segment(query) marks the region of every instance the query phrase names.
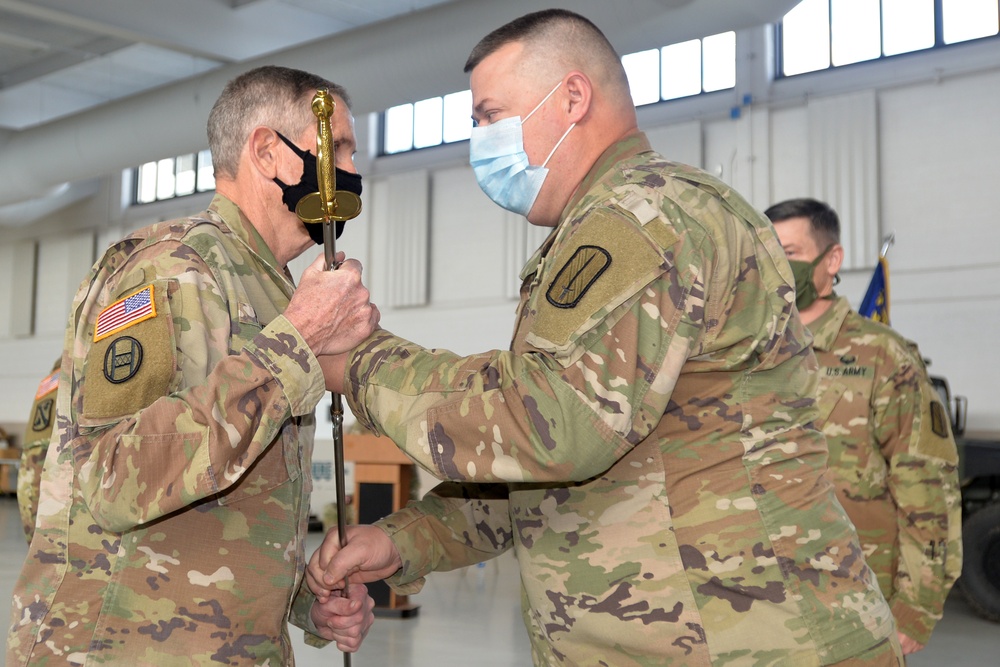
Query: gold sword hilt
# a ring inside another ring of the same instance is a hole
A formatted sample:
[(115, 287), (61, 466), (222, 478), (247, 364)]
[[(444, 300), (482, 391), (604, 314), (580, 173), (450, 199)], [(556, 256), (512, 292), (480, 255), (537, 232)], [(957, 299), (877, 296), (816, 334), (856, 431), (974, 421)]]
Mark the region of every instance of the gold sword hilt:
[(352, 192), (336, 189), (335, 146), (331, 121), (336, 109), (336, 102), (327, 89), (319, 89), (314, 96), (311, 106), (312, 111), (317, 120), (317, 178), (319, 186), (319, 192), (309, 194), (302, 198), (296, 207), (296, 214), (305, 224), (324, 224), (324, 242), (326, 266), (328, 270), (336, 268), (334, 222), (342, 222), (358, 217), (363, 206), (360, 197)]

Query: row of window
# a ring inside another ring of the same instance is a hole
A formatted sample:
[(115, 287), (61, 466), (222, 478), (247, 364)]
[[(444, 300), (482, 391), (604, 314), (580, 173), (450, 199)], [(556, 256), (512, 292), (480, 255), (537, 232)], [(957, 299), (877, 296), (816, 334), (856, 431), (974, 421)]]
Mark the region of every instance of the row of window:
[[(778, 76), (792, 76), (1000, 34), (1000, 0), (803, 0), (785, 15), (776, 27)], [(635, 106), (640, 106), (736, 87), (736, 37), (734, 31), (622, 56)], [(393, 107), (382, 113), (380, 153), (385, 156), (469, 139), (471, 131), (471, 92), (467, 90)], [(214, 189), (210, 151), (206, 151), (148, 163), (136, 169), (134, 203), (146, 203)]]
[(777, 27), (780, 34), (778, 53), (781, 73), (788, 76), (856, 63), (996, 35), (1000, 21), (1000, 2), (996, 0), (804, 0), (785, 15)]
[(198, 152), (146, 163), (132, 170), (134, 174), (133, 204), (144, 204), (215, 189), (215, 180), (210, 151), (206, 149)]

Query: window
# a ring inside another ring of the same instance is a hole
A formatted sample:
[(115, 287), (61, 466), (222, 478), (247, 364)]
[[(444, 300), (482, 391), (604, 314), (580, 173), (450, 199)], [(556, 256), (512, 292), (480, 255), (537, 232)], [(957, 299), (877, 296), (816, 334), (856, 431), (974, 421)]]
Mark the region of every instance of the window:
[(210, 150), (206, 150), (146, 163), (129, 171), (134, 188), (132, 200), (132, 204), (145, 204), (212, 190), (215, 186), (214, 172), (212, 166)]
[(779, 75), (790, 76), (996, 35), (1000, 26), (1000, 0), (804, 0), (787, 13), (778, 25)]
[(470, 139), (472, 123), (470, 115), (472, 104), (471, 91), (467, 90), (460, 92), (422, 100), (412, 104), (403, 104), (386, 110), (383, 115), (382, 132), (383, 139), (382, 154), (392, 154)]
[(736, 52), (735, 33), (731, 31), (711, 36), (670, 45), (661, 48), (625, 55), (622, 60), (629, 82), (634, 104), (638, 106), (721, 90), (735, 88)]
[[(627, 75), (634, 104), (638, 106), (735, 87), (736, 54), (734, 31), (622, 56), (622, 63)], [(422, 148), (466, 140), (470, 137), (472, 124), (470, 114), (472, 103), (471, 91), (466, 91), (392, 107), (382, 114), (382, 155), (395, 154)]]

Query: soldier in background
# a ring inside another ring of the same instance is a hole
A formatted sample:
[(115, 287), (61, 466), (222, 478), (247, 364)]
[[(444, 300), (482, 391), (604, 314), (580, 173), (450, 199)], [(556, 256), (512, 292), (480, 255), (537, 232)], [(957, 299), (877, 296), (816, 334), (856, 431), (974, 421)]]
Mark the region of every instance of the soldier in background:
[(55, 405), (61, 359), (57, 360), (52, 368), (52, 372), (41, 381), (36, 392), (25, 433), (17, 482), (17, 499), (24, 532), (29, 545), (33, 535), (38, 504), (38, 498), (42, 467), (44, 463), (55, 418)]
[(338, 103), (332, 121), (340, 186), (361, 191), (353, 160), (356, 142), (346, 91), (320, 77), (288, 68), (260, 67), (229, 81), (209, 115), (208, 131), (218, 191), (207, 210), (193, 217), (150, 225), (111, 245), (83, 282), (72, 305), (59, 381), (54, 440), (43, 470), (38, 517), (29, 553), (13, 594), (6, 664), (100, 664), (131, 665), (292, 664), (288, 617), (316, 640), (336, 640), (343, 650), (355, 650), (373, 620), (373, 602), (362, 585), (321, 603), (300, 586), (304, 567), (315, 407), (325, 394), (324, 375), (316, 356), (345, 351), (372, 333), (379, 316), (360, 280), (361, 264), (350, 259), (336, 271), (323, 271), (323, 257), (318, 257), (295, 288), (286, 263), (314, 245), (315, 235), (294, 213), (298, 200), (318, 189), (315, 159), (316, 125), (310, 103), (318, 87), (327, 87)]
[(327, 368), (334, 389), (343, 387), (355, 417), (393, 440), (426, 469), (447, 481), (421, 500), (371, 526), (351, 527), (343, 552), (333, 531), (310, 561), (307, 580), (321, 599), (348, 573), (365, 581), (384, 577), (401, 593), (415, 593), (429, 572), (470, 565), (513, 549), (521, 571), (524, 617), (536, 664), (638, 665), (675, 664), (896, 665), (901, 658), (891, 615), (826, 475), (826, 443), (815, 428), (816, 361), (795, 310), (792, 275), (770, 223), (727, 185), (699, 170), (669, 162), (653, 151), (640, 131), (620, 59), (599, 29), (579, 15), (550, 9), (520, 18), (484, 37), (467, 61), (474, 103), (470, 161), (482, 188), (496, 203), (554, 231), (526, 266), (511, 349), (463, 357), (421, 347), (382, 330)]
[(830, 451), (830, 467), (840, 501), (855, 524), (865, 554), (892, 609), (904, 653), (915, 653), (925, 646), (937, 621), (941, 618), (945, 600), (961, 569), (961, 513), (957, 450), (946, 411), (929, 379), (916, 346), (887, 326), (860, 316), (833, 290), (844, 256), (837, 213), (825, 203), (813, 199), (792, 199), (766, 209), (796, 275), (797, 304), (802, 319), (814, 336), (813, 346), (820, 363), (819, 401), (821, 430), (825, 433)]

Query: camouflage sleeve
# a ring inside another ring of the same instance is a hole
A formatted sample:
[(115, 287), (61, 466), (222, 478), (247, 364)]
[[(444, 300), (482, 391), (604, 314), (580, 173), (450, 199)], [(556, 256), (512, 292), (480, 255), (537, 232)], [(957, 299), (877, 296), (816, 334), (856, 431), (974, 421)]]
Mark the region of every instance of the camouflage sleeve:
[[(136, 253), (97, 294), (89, 294), (74, 315), (73, 392), (67, 429), (82, 493), (97, 522), (116, 533), (149, 522), (231, 487), (275, 439), (288, 417), (309, 414), (326, 391), (318, 361), (290, 322), (281, 315), (266, 325), (230, 318), (230, 296), (217, 277), (198, 256), (179, 243), (161, 243)], [(91, 336), (100, 306), (150, 285), (157, 314), (113, 336), (94, 342)], [(119, 353), (123, 364), (133, 363), (140, 370), (126, 382), (115, 382), (118, 370)], [(236, 340), (250, 341), (239, 349)], [(142, 354), (141, 368), (134, 358)], [(132, 350), (131, 356), (116, 349)]]
[[(590, 223), (621, 246), (611, 248), (622, 270), (600, 286), (600, 306), (590, 311), (546, 305), (544, 294), (524, 307), (542, 313), (527, 340), (531, 347), (523, 353), (493, 351), (463, 358), (446, 351), (426, 349), (385, 332), (378, 333), (353, 351), (345, 376), (346, 392), (353, 414), (370, 428), (388, 435), (424, 468), (443, 480), (487, 482), (518, 482), (581, 481), (602, 473), (651, 432), (664, 413), (683, 364), (701, 341), (705, 318), (705, 281), (711, 265), (707, 251), (680, 243), (668, 253), (632, 225), (618, 225), (613, 235), (602, 227), (607, 215)], [(571, 261), (559, 257), (555, 265)]]
[(961, 559), (961, 511), (957, 448), (951, 432), (947, 414), (923, 369), (923, 365), (901, 346), (893, 343), (884, 362), (892, 364), (894, 372), (886, 374), (886, 380), (876, 387), (873, 399), (875, 435), (882, 454), (889, 463), (889, 489), (897, 506), (898, 536), (898, 558), (893, 597), (889, 600), (899, 631), (921, 643), (926, 643), (936, 622), (941, 618), (946, 597), (959, 574)]
[(403, 509), (375, 523), (389, 535), (401, 556), (402, 568), (385, 581), (399, 594), (407, 595), (419, 592), (428, 573), (435, 571), (447, 571), (489, 560), (505, 552), (512, 545), (512, 528), (508, 507), (508, 491), (506, 485), (481, 485), (446, 482), (435, 487), (420, 500), (411, 502)]
[(316, 599), (310, 590), (303, 576), (292, 602), (288, 618), (289, 622), (304, 631), (304, 641), (309, 646), (321, 648), (326, 646), (332, 642), (321, 637), (312, 619), (311, 610)]

